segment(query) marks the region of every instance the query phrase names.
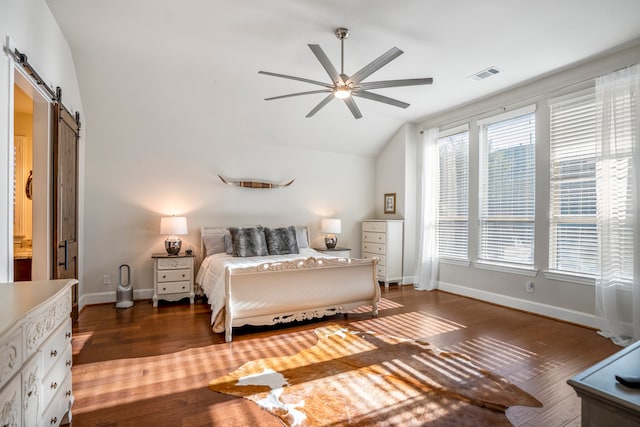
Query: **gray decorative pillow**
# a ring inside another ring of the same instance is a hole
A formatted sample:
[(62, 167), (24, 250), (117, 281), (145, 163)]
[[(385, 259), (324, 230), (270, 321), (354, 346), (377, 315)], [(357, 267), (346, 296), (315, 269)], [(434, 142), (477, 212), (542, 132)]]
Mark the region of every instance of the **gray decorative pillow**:
[(272, 228), (265, 228), (264, 231), (269, 254), (271, 255), (294, 254), (299, 253), (299, 249), (297, 244), (296, 231), (295, 227), (291, 226), (290, 227)]
[(260, 226), (256, 227), (249, 227), (243, 228), (233, 227), (229, 228), (233, 249), (233, 255), (239, 257), (265, 256), (268, 255), (268, 250), (263, 227)]

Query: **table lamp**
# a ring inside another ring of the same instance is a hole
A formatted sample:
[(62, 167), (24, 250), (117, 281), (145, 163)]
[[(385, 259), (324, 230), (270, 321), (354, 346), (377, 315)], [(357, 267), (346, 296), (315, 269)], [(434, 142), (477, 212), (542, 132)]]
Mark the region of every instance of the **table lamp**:
[(341, 233), (341, 219), (323, 219), (321, 225), (321, 230), (323, 233), (327, 233), (325, 237), (325, 242), (327, 249), (335, 249), (337, 242), (337, 238), (334, 233)]
[(186, 217), (179, 217), (173, 216), (169, 217), (161, 217), (160, 233), (164, 235), (170, 235), (165, 241), (165, 248), (168, 254), (174, 256), (179, 254), (181, 247), (181, 239), (176, 236), (180, 235), (184, 235), (188, 234)]

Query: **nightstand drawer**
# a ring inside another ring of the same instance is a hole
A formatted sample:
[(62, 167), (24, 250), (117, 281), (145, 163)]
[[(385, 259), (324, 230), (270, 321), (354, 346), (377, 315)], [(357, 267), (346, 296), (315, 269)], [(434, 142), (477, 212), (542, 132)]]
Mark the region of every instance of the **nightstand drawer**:
[(366, 252), (376, 254), (376, 255), (380, 254), (384, 255), (385, 253), (385, 246), (384, 244), (380, 244), (370, 243), (364, 242), (362, 245), (362, 253)]
[(364, 242), (377, 243), (384, 244), (385, 242), (385, 235), (384, 233), (372, 232), (368, 232), (364, 231), (362, 234), (362, 241)]
[(191, 267), (191, 258), (179, 257), (181, 258), (161, 258), (157, 259), (157, 269), (187, 269)]
[(187, 269), (188, 270), (165, 270), (157, 272), (157, 282), (167, 282), (182, 281), (189, 280), (190, 276), (191, 270)]
[(187, 281), (175, 282), (158, 283), (158, 294), (165, 294), (182, 293), (189, 292), (191, 283), (188, 279)]

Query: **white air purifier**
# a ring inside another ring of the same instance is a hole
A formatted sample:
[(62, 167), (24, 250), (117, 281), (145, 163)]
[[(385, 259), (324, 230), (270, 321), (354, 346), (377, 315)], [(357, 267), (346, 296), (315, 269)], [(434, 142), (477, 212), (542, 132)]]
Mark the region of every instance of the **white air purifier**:
[[(131, 282), (130, 268), (128, 264), (124, 264), (119, 267), (119, 277), (120, 281), (117, 290), (117, 297), (116, 308), (129, 308), (134, 305), (133, 298), (133, 290)], [(126, 282), (124, 277), (126, 271)]]

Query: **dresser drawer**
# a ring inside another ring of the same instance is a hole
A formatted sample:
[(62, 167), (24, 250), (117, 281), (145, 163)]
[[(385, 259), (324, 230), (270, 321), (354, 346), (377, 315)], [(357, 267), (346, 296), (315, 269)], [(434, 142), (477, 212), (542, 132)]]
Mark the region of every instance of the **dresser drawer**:
[(362, 231), (386, 232), (386, 227), (385, 222), (377, 222), (373, 221), (375, 222), (363, 222), (362, 227)]
[(72, 398), (72, 376), (70, 371), (66, 377), (58, 388), (58, 393), (55, 394), (43, 413), (42, 417), (38, 425), (40, 427), (56, 427), (60, 425), (66, 413), (70, 408), (70, 402)]
[(363, 252), (362, 255), (363, 258), (366, 259), (376, 258), (378, 260), (377, 263), (379, 265), (385, 265), (385, 256), (371, 253), (367, 253)]
[(46, 375), (49, 370), (62, 356), (65, 350), (71, 345), (72, 327), (71, 319), (67, 318), (66, 322), (58, 328), (42, 346), (41, 346), (43, 362), (43, 374)]
[(386, 274), (386, 269), (384, 265), (377, 265), (376, 268), (376, 272), (377, 276), (382, 276), (383, 278)]
[(0, 388), (19, 370), (22, 363), (22, 329), (17, 329), (8, 339), (0, 344)]
[(191, 271), (192, 270), (163, 270), (157, 272), (157, 280), (160, 284), (160, 282), (167, 282), (182, 281), (189, 280)]
[(163, 294), (182, 293), (189, 292), (191, 283), (190, 281), (181, 281), (179, 282), (174, 282), (158, 283), (158, 294)]
[(385, 233), (363, 231), (362, 236), (362, 241), (364, 242), (377, 243), (384, 244), (386, 239), (385, 237)]
[(69, 374), (72, 362), (72, 349), (69, 345), (63, 352), (48, 373), (46, 373), (42, 383), (42, 406), (47, 407), (54, 398), (57, 393), (59, 393), (67, 375)]
[(165, 270), (166, 269), (187, 269), (191, 267), (191, 258), (187, 257), (182, 257), (178, 258), (161, 258), (157, 259), (157, 268)]
[(365, 252), (374, 254), (379, 255), (385, 255), (385, 245), (383, 244), (377, 244), (373, 243), (363, 242), (362, 246), (362, 250), (363, 254)]

